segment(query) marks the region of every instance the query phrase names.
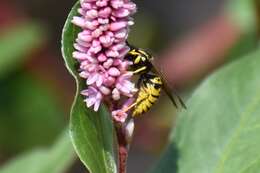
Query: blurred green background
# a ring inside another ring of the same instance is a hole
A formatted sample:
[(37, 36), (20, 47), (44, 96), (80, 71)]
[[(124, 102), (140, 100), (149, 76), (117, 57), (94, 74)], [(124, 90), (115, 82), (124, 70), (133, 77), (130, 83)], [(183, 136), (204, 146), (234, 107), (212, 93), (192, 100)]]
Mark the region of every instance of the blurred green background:
[[(62, 137), (67, 128), (70, 108), (75, 90), (74, 81), (65, 68), (60, 51), (60, 40), (62, 28), (68, 13), (75, 1), (27, 0), (0, 0), (0, 7), (0, 165), (2, 165), (1, 173), (23, 172), (22, 167), (28, 163), (33, 164), (39, 169), (25, 169), (27, 173), (50, 173), (67, 172), (79, 173), (84, 172), (84, 168), (76, 158), (71, 145), (66, 137)], [(258, 13), (257, 3), (251, 6), (244, 1), (188, 0), (142, 0), (137, 2), (139, 10), (135, 17), (136, 24), (132, 29), (129, 40), (138, 46), (149, 49), (160, 57), (166, 49), (171, 50), (170, 45), (180, 45), (184, 47), (189, 43), (190, 34), (196, 35), (197, 30), (207, 31), (202, 29), (207, 27), (207, 23), (216, 21), (219, 16), (226, 15), (233, 19), (235, 38), (231, 38), (231, 46), (218, 50), (226, 53), (221, 54), (224, 60), (223, 62), (206, 69), (199, 77), (184, 79), (184, 82), (177, 85), (184, 98), (189, 98), (189, 95), (201, 80), (222, 64), (228, 63), (255, 49), (258, 41)], [(129, 159), (129, 172), (141, 173), (147, 171), (156, 161), (167, 142), (169, 133), (175, 118), (175, 110), (167, 98), (163, 98), (147, 115), (137, 120), (136, 131)], [(57, 159), (61, 163), (60, 168), (53, 164)], [(207, 52), (207, 45), (204, 52)], [(212, 58), (219, 58), (212, 55)], [(212, 47), (216, 43), (212, 42)], [(49, 168), (45, 168), (47, 163)]]

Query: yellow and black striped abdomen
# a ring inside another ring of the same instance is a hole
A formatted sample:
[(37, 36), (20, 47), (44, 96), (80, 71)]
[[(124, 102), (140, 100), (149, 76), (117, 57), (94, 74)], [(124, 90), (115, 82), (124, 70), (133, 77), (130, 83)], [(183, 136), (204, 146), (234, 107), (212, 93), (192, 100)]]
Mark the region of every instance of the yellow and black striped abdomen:
[(137, 116), (147, 112), (158, 99), (160, 95), (161, 91), (161, 85), (156, 84), (152, 83), (145, 83), (147, 84), (143, 85), (140, 87), (136, 102), (137, 104), (134, 109), (133, 114), (133, 116)]

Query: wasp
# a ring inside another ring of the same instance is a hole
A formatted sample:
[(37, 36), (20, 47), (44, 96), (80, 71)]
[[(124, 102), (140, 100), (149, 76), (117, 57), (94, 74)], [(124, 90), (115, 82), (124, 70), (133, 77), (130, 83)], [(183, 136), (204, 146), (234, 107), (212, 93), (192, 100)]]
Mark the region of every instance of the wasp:
[(133, 108), (133, 116), (137, 116), (146, 113), (158, 99), (160, 95), (162, 90), (164, 90), (169, 97), (176, 108), (178, 108), (178, 105), (176, 99), (178, 100), (182, 107), (186, 109), (186, 107), (184, 103), (177, 93), (176, 92), (172, 93), (175, 95), (172, 95), (171, 90), (163, 76), (156, 68), (153, 64), (153, 56), (149, 53), (148, 52), (138, 48), (133, 47), (133, 46), (128, 44), (130, 48), (130, 50), (125, 57), (128, 61), (133, 62), (129, 69), (134, 73), (132, 74), (138, 75), (140, 76), (137, 83), (137, 88), (139, 89), (135, 102), (126, 109), (126, 111), (127, 111)]

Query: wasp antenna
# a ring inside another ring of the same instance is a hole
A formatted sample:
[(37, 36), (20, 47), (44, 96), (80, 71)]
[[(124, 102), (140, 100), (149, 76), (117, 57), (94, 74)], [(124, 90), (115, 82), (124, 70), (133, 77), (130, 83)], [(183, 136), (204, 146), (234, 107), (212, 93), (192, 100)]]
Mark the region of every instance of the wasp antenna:
[(187, 110), (187, 107), (183, 101), (179, 96), (177, 96), (182, 107), (186, 110)]
[(135, 49), (137, 48), (128, 42), (130, 41), (126, 41), (127, 46), (131, 48), (131, 49)]
[(133, 47), (127, 40), (126, 42), (127, 46), (128, 46), (132, 48)]

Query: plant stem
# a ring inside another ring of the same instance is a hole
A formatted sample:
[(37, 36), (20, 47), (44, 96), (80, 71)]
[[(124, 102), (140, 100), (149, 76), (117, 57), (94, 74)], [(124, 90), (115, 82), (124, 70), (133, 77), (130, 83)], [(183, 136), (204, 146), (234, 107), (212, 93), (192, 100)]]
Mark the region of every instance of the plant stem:
[(121, 124), (117, 123), (115, 126), (117, 136), (118, 146), (118, 157), (119, 173), (126, 173), (127, 161), (128, 154), (129, 144), (127, 140), (126, 130), (124, 125), (120, 123)]

